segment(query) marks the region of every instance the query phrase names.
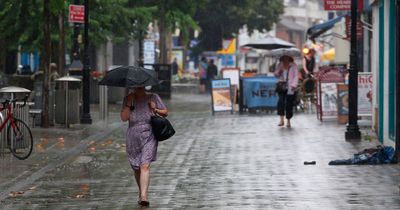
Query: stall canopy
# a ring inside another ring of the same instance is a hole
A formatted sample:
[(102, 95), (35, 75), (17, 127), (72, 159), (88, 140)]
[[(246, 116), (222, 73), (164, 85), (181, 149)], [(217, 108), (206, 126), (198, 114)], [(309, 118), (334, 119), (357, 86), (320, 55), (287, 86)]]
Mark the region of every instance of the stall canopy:
[(335, 58), (335, 48), (331, 48), (331, 49), (326, 51), (322, 54), (321, 59), (323, 61), (333, 61)]
[(330, 20), (320, 24), (315, 25), (311, 27), (307, 30), (307, 34), (308, 38), (314, 42), (315, 42), (315, 38), (319, 36), (329, 30), (334, 27), (336, 23), (340, 22), (345, 15), (342, 15)]

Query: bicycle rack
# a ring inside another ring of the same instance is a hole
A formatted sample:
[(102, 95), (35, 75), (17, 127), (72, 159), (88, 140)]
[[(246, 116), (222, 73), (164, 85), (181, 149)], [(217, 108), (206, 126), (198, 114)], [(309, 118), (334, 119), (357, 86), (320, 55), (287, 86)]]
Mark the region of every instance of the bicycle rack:
[[(28, 122), (29, 118), (29, 107), (27, 106), (21, 107), (23, 103), (17, 102), (13, 112), (14, 116), (15, 117), (25, 122)], [(9, 123), (8, 122), (5, 128), (4, 128), (0, 134), (0, 158), (6, 156), (4, 155), (10, 153), (9, 148), (9, 146), (7, 142), (7, 128)], [(8, 112), (7, 110), (3, 110), (0, 114), (0, 124), (4, 119), (6, 115), (7, 117)], [(26, 142), (20, 142), (22, 143), (15, 146), (19, 147), (24, 147), (26, 144)], [(27, 135), (27, 133), (24, 134)]]

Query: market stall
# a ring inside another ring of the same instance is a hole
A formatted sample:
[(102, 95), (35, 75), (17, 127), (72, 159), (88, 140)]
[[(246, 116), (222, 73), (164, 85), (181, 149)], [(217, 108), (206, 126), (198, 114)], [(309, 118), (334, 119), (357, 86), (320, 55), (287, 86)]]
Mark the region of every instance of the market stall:
[(239, 109), (241, 113), (248, 111), (252, 112), (258, 110), (269, 110), (271, 111), (276, 109), (277, 102), (278, 100), (278, 96), (275, 91), (276, 84), (278, 80), (274, 77), (263, 76), (257, 77), (241, 77), (240, 81), (243, 88), (240, 89), (240, 100)]

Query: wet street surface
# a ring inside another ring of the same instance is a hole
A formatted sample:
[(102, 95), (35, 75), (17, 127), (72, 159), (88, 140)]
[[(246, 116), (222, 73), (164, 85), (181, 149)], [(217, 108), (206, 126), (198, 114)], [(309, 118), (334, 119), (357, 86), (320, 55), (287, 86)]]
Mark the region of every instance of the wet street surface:
[[(332, 122), (319, 123), (314, 114), (296, 114), (292, 123), (292, 128), (281, 128), (277, 126), (278, 118), (275, 114), (245, 115), (220, 115), (212, 116), (209, 110), (209, 97), (205, 95), (177, 95), (173, 101), (167, 102), (172, 112), (169, 118), (176, 129), (176, 136), (159, 144), (157, 159), (151, 166), (151, 180), (149, 193), (150, 207), (145, 209), (325, 209), (400, 209), (399, 174), (399, 165), (328, 166), (328, 162), (337, 159), (345, 159), (366, 148), (374, 147), (377, 142), (363, 141), (356, 144), (344, 141), (345, 126)], [(118, 105), (111, 109), (109, 124), (99, 123), (91, 126), (75, 127), (68, 130), (60, 128), (44, 129), (34, 128), (35, 144), (33, 155), (27, 161), (19, 161), (7, 154), (0, 158), (0, 209), (140, 209), (137, 204), (138, 194), (132, 171), (128, 163), (125, 151), (125, 132), (127, 125), (118, 120)], [(316, 165), (304, 165), (304, 161), (316, 161)]]

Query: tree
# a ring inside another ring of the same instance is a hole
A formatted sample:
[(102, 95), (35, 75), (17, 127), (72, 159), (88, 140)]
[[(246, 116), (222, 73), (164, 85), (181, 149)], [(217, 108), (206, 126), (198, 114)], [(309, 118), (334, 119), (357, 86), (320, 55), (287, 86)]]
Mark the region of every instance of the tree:
[(201, 31), (200, 36), (199, 34), (200, 43), (196, 48), (197, 51), (202, 51), (206, 50), (211, 51), (215, 51), (221, 49), (222, 45), (222, 40), (225, 38), (230, 38), (234, 37), (240, 28), (246, 25), (251, 33), (254, 29), (263, 30), (270, 30), (274, 23), (279, 20), (279, 15), (283, 13), (284, 6), (282, 0), (221, 0), (217, 1), (207, 0), (205, 6), (196, 12), (195, 19), (199, 24)]
[[(17, 52), (20, 46), (19, 42), (29, 41), (33, 38), (31, 35), (35, 33), (36, 35), (41, 32), (39, 21), (37, 20), (41, 19), (41, 13), (37, 8), (37, 4), (40, 5), (39, 1), (32, 0), (28, 1), (20, 0), (13, 1), (0, 1), (0, 45), (2, 46), (0, 49), (0, 70), (4, 72), (6, 67), (5, 68), (6, 58), (7, 54), (11, 52)], [(40, 45), (38, 42), (31, 42), (31, 45), (35, 45), (36, 47)], [(35, 24), (35, 29), (29, 27)], [(20, 35), (24, 34), (24, 36)]]
[(159, 30), (160, 38), (159, 42), (160, 54), (159, 63), (170, 63), (170, 58), (169, 53), (171, 49), (170, 42), (167, 40), (171, 40), (171, 32), (177, 28), (181, 29), (184, 40), (188, 40), (189, 34), (190, 29), (197, 29), (198, 25), (197, 24), (192, 17), (193, 17), (197, 8), (202, 6), (205, 0), (187, 0), (183, 1), (179, 0), (146, 0), (141, 2), (143, 6), (156, 7), (156, 11), (153, 16), (154, 19), (158, 21)]
[(43, 56), (41, 56), (44, 61), (43, 86), (43, 93), (42, 102), (43, 106), (42, 123), (42, 127), (46, 127), (45, 128), (49, 127), (50, 122), (49, 121), (49, 90), (50, 78), (49, 74), (50, 74), (51, 51), (51, 42), (47, 41), (50, 40), (51, 33), (50, 29), (51, 25), (50, 20), (51, 22), (51, 15), (49, 5), (49, 1), (51, 0), (44, 0), (43, 5), (43, 20), (44, 22), (43, 27), (44, 37), (43, 41), (44, 51)]
[[(0, 49), (0, 69), (4, 69), (4, 63), (7, 52), (12, 51), (16, 52), (20, 49), (26, 52), (39, 52), (40, 56), (40, 70), (43, 72), (42, 127), (49, 127), (49, 105), (50, 63), (54, 62), (58, 63), (60, 74), (64, 64), (65, 49), (71, 48), (72, 43), (70, 39), (64, 39), (71, 34), (72, 28), (66, 27), (65, 17), (67, 8), (70, 1), (64, 0), (4, 0), (0, 2), (0, 42), (1, 46), (6, 46)], [(115, 42), (130, 40), (144, 37), (149, 23), (157, 19), (161, 22), (163, 38), (161, 40), (163, 63), (169, 63), (166, 44), (167, 36), (164, 34), (169, 34), (176, 28), (180, 28), (184, 37), (188, 37), (188, 33), (189, 29), (196, 28), (198, 24), (191, 18), (195, 13), (197, 6), (205, 0), (189, 0), (185, 1), (175, 0), (97, 0), (95, 1), (90, 1), (91, 14), (90, 18), (91, 26), (89, 35), (92, 47), (98, 46), (111, 39)]]
[[(0, 2), (0, 43), (2, 47), (0, 50), (0, 70), (4, 70), (5, 57), (10, 50), (16, 52), (20, 49), (26, 52), (39, 52), (40, 56), (40, 69), (43, 73), (42, 126), (49, 127), (49, 109), (48, 105), (50, 68), (50, 63), (54, 62), (58, 63), (59, 71), (64, 67), (65, 48), (70, 48), (72, 44), (71, 39), (63, 39), (70, 36), (72, 30), (70, 27), (66, 27), (65, 12), (68, 8), (70, 1), (62, 0), (4, 0)], [(144, 31), (151, 19), (153, 15), (154, 8), (148, 7), (129, 7), (129, 0), (97, 0), (95, 1), (90, 1), (91, 7), (91, 26), (90, 37), (92, 46), (98, 46), (104, 43), (107, 38), (111, 38), (115, 41), (128, 40), (136, 37)]]

